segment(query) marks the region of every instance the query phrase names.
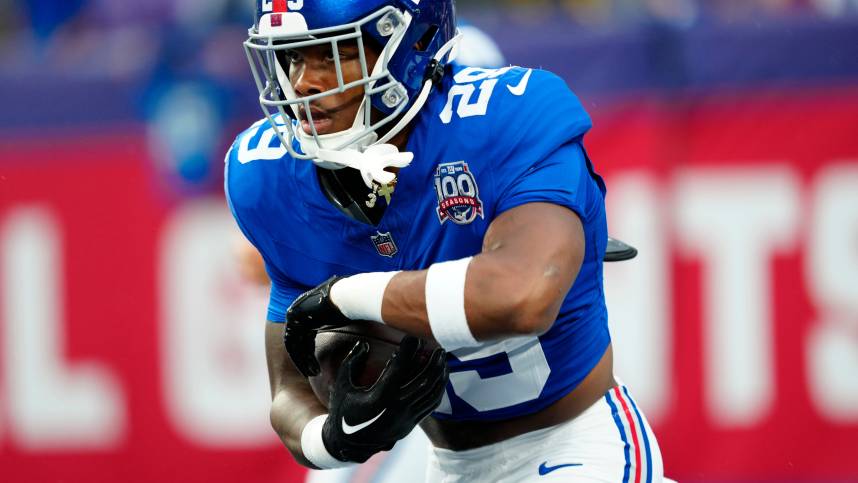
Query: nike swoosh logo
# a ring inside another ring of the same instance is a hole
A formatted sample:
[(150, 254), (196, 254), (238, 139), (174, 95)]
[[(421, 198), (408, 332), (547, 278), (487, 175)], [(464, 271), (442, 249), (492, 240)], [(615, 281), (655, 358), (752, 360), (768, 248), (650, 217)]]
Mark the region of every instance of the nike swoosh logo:
[(567, 467), (575, 467), (584, 466), (581, 464), (563, 464), (552, 466), (547, 466), (547, 461), (542, 463), (539, 467), (538, 471), (540, 476), (546, 475), (556, 470)]
[(530, 79), (533, 69), (529, 69), (525, 74), (522, 79), (518, 85), (514, 87), (507, 85), (507, 87), (513, 95), (520, 96), (524, 94)]
[(383, 415), (386, 410), (385, 408), (377, 415), (371, 419), (362, 423), (353, 426), (348, 424), (343, 417), (341, 421), (342, 430), (345, 434), (350, 435), (355, 433), (369, 426), (377, 420)]

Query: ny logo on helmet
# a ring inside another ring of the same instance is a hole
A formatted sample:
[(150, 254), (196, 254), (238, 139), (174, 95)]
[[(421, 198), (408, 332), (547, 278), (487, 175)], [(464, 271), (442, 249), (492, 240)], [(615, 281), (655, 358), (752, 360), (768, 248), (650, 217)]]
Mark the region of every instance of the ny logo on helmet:
[(262, 0), (262, 11), (267, 12), (278, 11), (276, 12), (294, 11), (301, 10), (304, 4), (304, 0)]

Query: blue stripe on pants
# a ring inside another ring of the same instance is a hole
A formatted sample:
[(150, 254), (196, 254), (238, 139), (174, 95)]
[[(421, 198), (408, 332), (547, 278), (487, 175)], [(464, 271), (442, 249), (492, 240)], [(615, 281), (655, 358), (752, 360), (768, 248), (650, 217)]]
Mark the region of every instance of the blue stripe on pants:
[(630, 445), (626, 437), (625, 431), (616, 406), (612, 401), (610, 397), (610, 391), (605, 397), (607, 402), (611, 409), (613, 418), (618, 429), (623, 442), (625, 443), (624, 449), (625, 461), (625, 466), (624, 470), (623, 483), (628, 483), (629, 479), (631, 462), (630, 457)]

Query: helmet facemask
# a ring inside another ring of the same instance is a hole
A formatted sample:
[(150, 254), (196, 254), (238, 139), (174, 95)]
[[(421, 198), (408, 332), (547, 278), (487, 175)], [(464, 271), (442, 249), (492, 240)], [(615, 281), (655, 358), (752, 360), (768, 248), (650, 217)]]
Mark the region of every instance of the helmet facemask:
[[(276, 12), (260, 15), (244, 45), (260, 95), (259, 100), (266, 117), (293, 158), (310, 160), (326, 169), (354, 168), (359, 170), (367, 186), (371, 188), (376, 184), (387, 185), (396, 179), (389, 169), (406, 167), (413, 158), (413, 153), (401, 152), (394, 146), (386, 143), (405, 128), (417, 114), (428, 98), (433, 82), (432, 76), (412, 79), (411, 91), (390, 72), (390, 63), (399, 50), (412, 47), (401, 45), (413, 20), (412, 13), (387, 5), (353, 22), (323, 28), (309, 29), (305, 17), (296, 12)], [(314, 46), (331, 46), (338, 87), (299, 98), (289, 78), (288, 67), (277, 60), (278, 53)], [(312, 117), (311, 103), (322, 98), (340, 94), (352, 88), (364, 88), (363, 98), (351, 128), (335, 133), (319, 135)], [(356, 42), (361, 68), (361, 78), (346, 83), (339, 57), (341, 42)], [(452, 61), (452, 52), (460, 39), (459, 35), (441, 37), (443, 44), (430, 51), (431, 66), (439, 66), (445, 57)], [(382, 45), (372, 72), (367, 64), (366, 47), (369, 38)], [(300, 126), (301, 107), (310, 127), (310, 134)]]
[[(378, 140), (380, 130), (400, 115), (408, 105), (408, 94), (401, 84), (393, 77), (387, 68), (389, 61), (402, 39), (410, 21), (410, 15), (388, 6), (350, 24), (328, 28), (308, 30), (301, 14), (290, 13), (270, 14), (263, 17), (260, 25), (250, 30), (250, 37), (244, 45), (260, 95), (259, 100), (266, 118), (276, 127), (277, 134), (292, 156), (299, 159), (311, 159), (327, 169), (340, 169), (344, 165), (318, 159), (319, 151), (363, 151)], [(288, 66), (278, 60), (278, 53), (319, 45), (327, 45), (332, 49), (338, 87), (316, 94), (300, 97), (296, 93), (288, 76)], [(318, 134), (312, 118), (311, 105), (314, 101), (360, 87), (364, 89), (363, 99), (351, 128), (336, 133)], [(340, 45), (344, 42), (356, 42), (361, 70), (361, 78), (345, 83), (339, 56)], [(369, 70), (366, 53), (367, 43), (362, 30), (373, 23), (379, 32), (389, 38), (381, 50), (372, 71)], [(389, 113), (373, 121), (371, 97), (382, 94), (382, 102), (393, 110)], [(301, 105), (312, 132), (307, 134), (297, 121)], [(271, 15), (281, 15), (280, 26), (270, 28)], [(300, 145), (300, 152), (292, 142), (297, 139)]]

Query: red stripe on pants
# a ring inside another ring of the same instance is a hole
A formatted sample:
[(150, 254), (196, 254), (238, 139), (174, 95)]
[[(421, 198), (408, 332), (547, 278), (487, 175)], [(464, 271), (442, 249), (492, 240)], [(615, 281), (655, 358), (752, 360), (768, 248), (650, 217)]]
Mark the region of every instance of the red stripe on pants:
[(629, 425), (631, 432), (631, 436), (635, 453), (635, 483), (640, 483), (641, 479), (641, 457), (638, 442), (637, 432), (633, 417), (630, 413), (629, 407), (623, 397), (619, 387), (614, 387), (613, 389), (616, 397), (622, 406), (625, 417)]

